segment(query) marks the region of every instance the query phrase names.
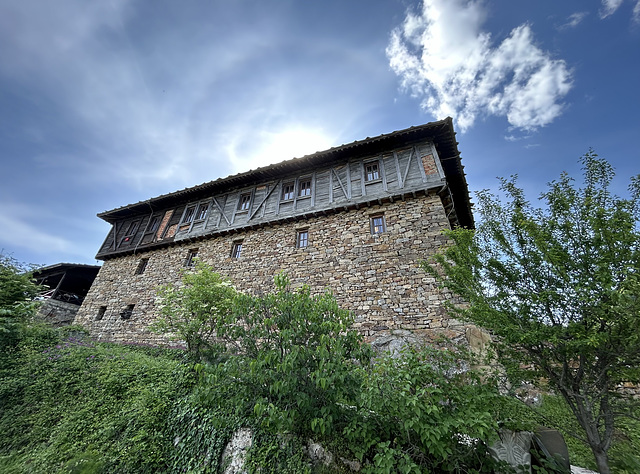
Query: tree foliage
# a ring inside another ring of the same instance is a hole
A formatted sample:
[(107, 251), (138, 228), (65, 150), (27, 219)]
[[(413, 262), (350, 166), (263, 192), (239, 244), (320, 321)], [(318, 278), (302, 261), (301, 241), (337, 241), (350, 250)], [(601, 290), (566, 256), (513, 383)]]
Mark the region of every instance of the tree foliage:
[(546, 380), (551, 388), (564, 397), (582, 428), (601, 472), (609, 472), (607, 455), (618, 418), (617, 403), (621, 396), (619, 385), (624, 382), (640, 383), (640, 235), (638, 228), (640, 205), (640, 177), (632, 178), (629, 199), (618, 198), (609, 191), (614, 172), (610, 164), (590, 151), (581, 158), (584, 174), (584, 186), (577, 189), (572, 178), (564, 173), (540, 196), (546, 207), (537, 209), (527, 201), (515, 178), (501, 181), (501, 189), (508, 199), (505, 204), (488, 191), (478, 192), (480, 223), (476, 231), (460, 229), (448, 232), (452, 245), (423, 266), (444, 285), (466, 303), (450, 306), (457, 315), (491, 331), (497, 356), (513, 383)]
[(39, 288), (33, 281), (31, 271), (10, 257), (0, 254), (0, 351), (4, 352), (12, 350), (18, 342), (21, 329), (28, 319), (34, 315), (37, 309), (37, 303), (33, 300), (38, 294)]
[(223, 334), (233, 321), (232, 309), (236, 292), (229, 279), (222, 276), (201, 262), (196, 262), (195, 269), (184, 271), (180, 286), (168, 285), (160, 288), (159, 293), (161, 304), (161, 316), (153, 326), (156, 331), (170, 334), (175, 338), (186, 342), (187, 349), (196, 360), (214, 356), (220, 350), (215, 337), (217, 333)]

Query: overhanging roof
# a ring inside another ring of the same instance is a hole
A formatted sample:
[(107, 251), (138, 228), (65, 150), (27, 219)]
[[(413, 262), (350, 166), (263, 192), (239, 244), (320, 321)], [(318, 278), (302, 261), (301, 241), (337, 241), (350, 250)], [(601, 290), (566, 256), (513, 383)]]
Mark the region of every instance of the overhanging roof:
[(327, 165), (345, 160), (351, 157), (374, 155), (382, 151), (397, 148), (421, 141), (430, 140), (435, 144), (452, 196), (459, 223), (464, 227), (473, 227), (474, 223), (470, 204), (468, 189), (455, 137), (452, 118), (446, 119), (357, 141), (308, 155), (207, 182), (202, 184), (100, 213), (97, 216), (110, 223), (125, 218), (146, 213), (152, 210), (161, 210), (181, 202), (197, 200), (230, 189), (270, 180), (291, 173)]

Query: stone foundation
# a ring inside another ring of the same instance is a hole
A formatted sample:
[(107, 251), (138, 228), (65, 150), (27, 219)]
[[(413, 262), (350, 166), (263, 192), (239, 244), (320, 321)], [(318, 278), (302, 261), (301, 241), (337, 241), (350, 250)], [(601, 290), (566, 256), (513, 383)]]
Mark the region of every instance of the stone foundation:
[[(294, 287), (307, 283), (316, 294), (330, 288), (341, 307), (353, 312), (356, 318), (355, 326), (370, 340), (397, 330), (409, 330), (428, 339), (440, 334), (464, 341), (465, 327), (445, 314), (442, 301), (447, 298), (437, 287), (436, 282), (419, 267), (419, 262), (432, 254), (447, 241), (440, 231), (450, 227), (440, 199), (437, 195), (423, 195), (401, 201), (346, 211), (214, 237), (105, 261), (75, 320), (90, 330), (93, 336), (105, 341), (167, 343), (162, 337), (149, 331), (148, 326), (158, 315), (157, 288), (161, 285), (174, 284), (179, 280), (188, 254), (197, 248), (197, 257), (231, 279), (238, 289), (256, 294), (273, 289), (273, 277), (282, 270), (288, 274)], [(387, 231), (378, 235), (371, 234), (370, 217), (383, 214)], [(308, 230), (308, 247), (296, 249), (296, 235), (299, 230)], [(241, 258), (231, 258), (232, 246), (242, 240)], [(136, 275), (141, 259), (149, 259), (144, 272)], [(130, 318), (124, 311), (129, 304), (134, 306)]]

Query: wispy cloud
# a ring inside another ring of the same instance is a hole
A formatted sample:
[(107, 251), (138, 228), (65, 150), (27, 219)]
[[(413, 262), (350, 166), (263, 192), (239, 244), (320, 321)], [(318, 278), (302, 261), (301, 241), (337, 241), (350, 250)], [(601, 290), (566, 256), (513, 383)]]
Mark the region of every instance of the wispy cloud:
[(560, 25), (559, 29), (567, 29), (576, 27), (587, 17), (589, 13), (585, 11), (581, 12), (575, 12), (569, 16), (564, 24)]
[[(602, 7), (600, 11), (600, 17), (603, 19), (608, 17), (614, 14), (621, 6), (624, 2), (624, 0), (602, 0)], [(633, 8), (632, 17), (635, 22), (640, 22), (640, 0), (633, 0), (635, 4)]]
[(613, 14), (620, 7), (624, 0), (602, 0), (602, 8), (600, 12), (601, 18), (605, 18)]
[(572, 86), (571, 72), (563, 60), (554, 58), (535, 44), (531, 27), (528, 23), (518, 26), (497, 46), (492, 45), (491, 33), (481, 30), (487, 13), (481, 2), (466, 0), (423, 0), (421, 12), (408, 12), (403, 24), (392, 32), (387, 54), (392, 69), (401, 79), (402, 86), (422, 100), (422, 107), (438, 118), (453, 115), (462, 131), (471, 127), (478, 118), (487, 115), (504, 116), (513, 127), (525, 130), (532, 130), (550, 123), (563, 112), (562, 100)]

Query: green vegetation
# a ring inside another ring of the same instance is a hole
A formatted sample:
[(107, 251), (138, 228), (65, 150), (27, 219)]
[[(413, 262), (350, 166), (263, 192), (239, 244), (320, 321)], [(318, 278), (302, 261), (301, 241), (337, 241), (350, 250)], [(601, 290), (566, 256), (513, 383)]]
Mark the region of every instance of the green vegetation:
[(492, 332), (495, 356), (515, 388), (525, 381), (538, 381), (542, 388), (551, 390), (563, 398), (580, 428), (572, 434), (582, 437), (590, 447), (600, 473), (609, 473), (609, 450), (624, 426), (621, 418), (629, 409), (619, 388), (623, 382), (640, 383), (640, 235), (638, 221), (640, 214), (640, 176), (631, 180), (629, 200), (611, 195), (609, 188), (614, 172), (609, 164), (591, 151), (580, 160), (584, 170), (584, 188), (575, 189), (572, 178), (564, 174), (541, 195), (547, 206), (541, 210), (531, 206), (513, 180), (502, 180), (501, 188), (509, 200), (505, 205), (487, 191), (478, 193), (480, 224), (476, 230), (455, 230), (448, 233), (453, 244), (424, 267), (446, 287), (468, 304), (451, 306), (458, 316)]
[[(311, 473), (350, 472), (344, 460), (361, 463), (363, 473), (492, 472), (497, 466), (486, 453), (486, 444), (496, 436), (499, 419), (526, 429), (537, 424), (524, 405), (499, 395), (494, 382), (469, 370), (470, 356), (459, 348), (413, 348), (396, 358), (388, 354), (375, 358), (356, 330), (351, 330), (352, 316), (339, 308), (330, 294), (313, 295), (307, 287), (292, 289), (286, 275), (276, 276), (274, 292), (258, 296), (240, 294), (210, 268), (199, 263), (196, 273), (185, 273), (182, 284), (163, 292), (165, 307), (159, 328), (191, 340), (188, 351), (98, 343), (89, 339), (80, 328), (54, 329), (32, 322), (27, 311), (17, 324), (14, 338), (2, 340), (11, 347), (0, 360), (0, 473), (218, 473), (224, 447), (238, 428), (252, 428), (254, 440), (245, 463), (250, 473)], [(334, 453), (334, 465), (312, 466), (304, 451), (310, 438)], [(563, 423), (568, 417), (566, 407), (545, 403), (549, 415)], [(636, 444), (640, 429), (631, 425), (623, 433)], [(21, 303), (25, 292), (16, 292)], [(208, 338), (212, 327), (216, 338)]]

